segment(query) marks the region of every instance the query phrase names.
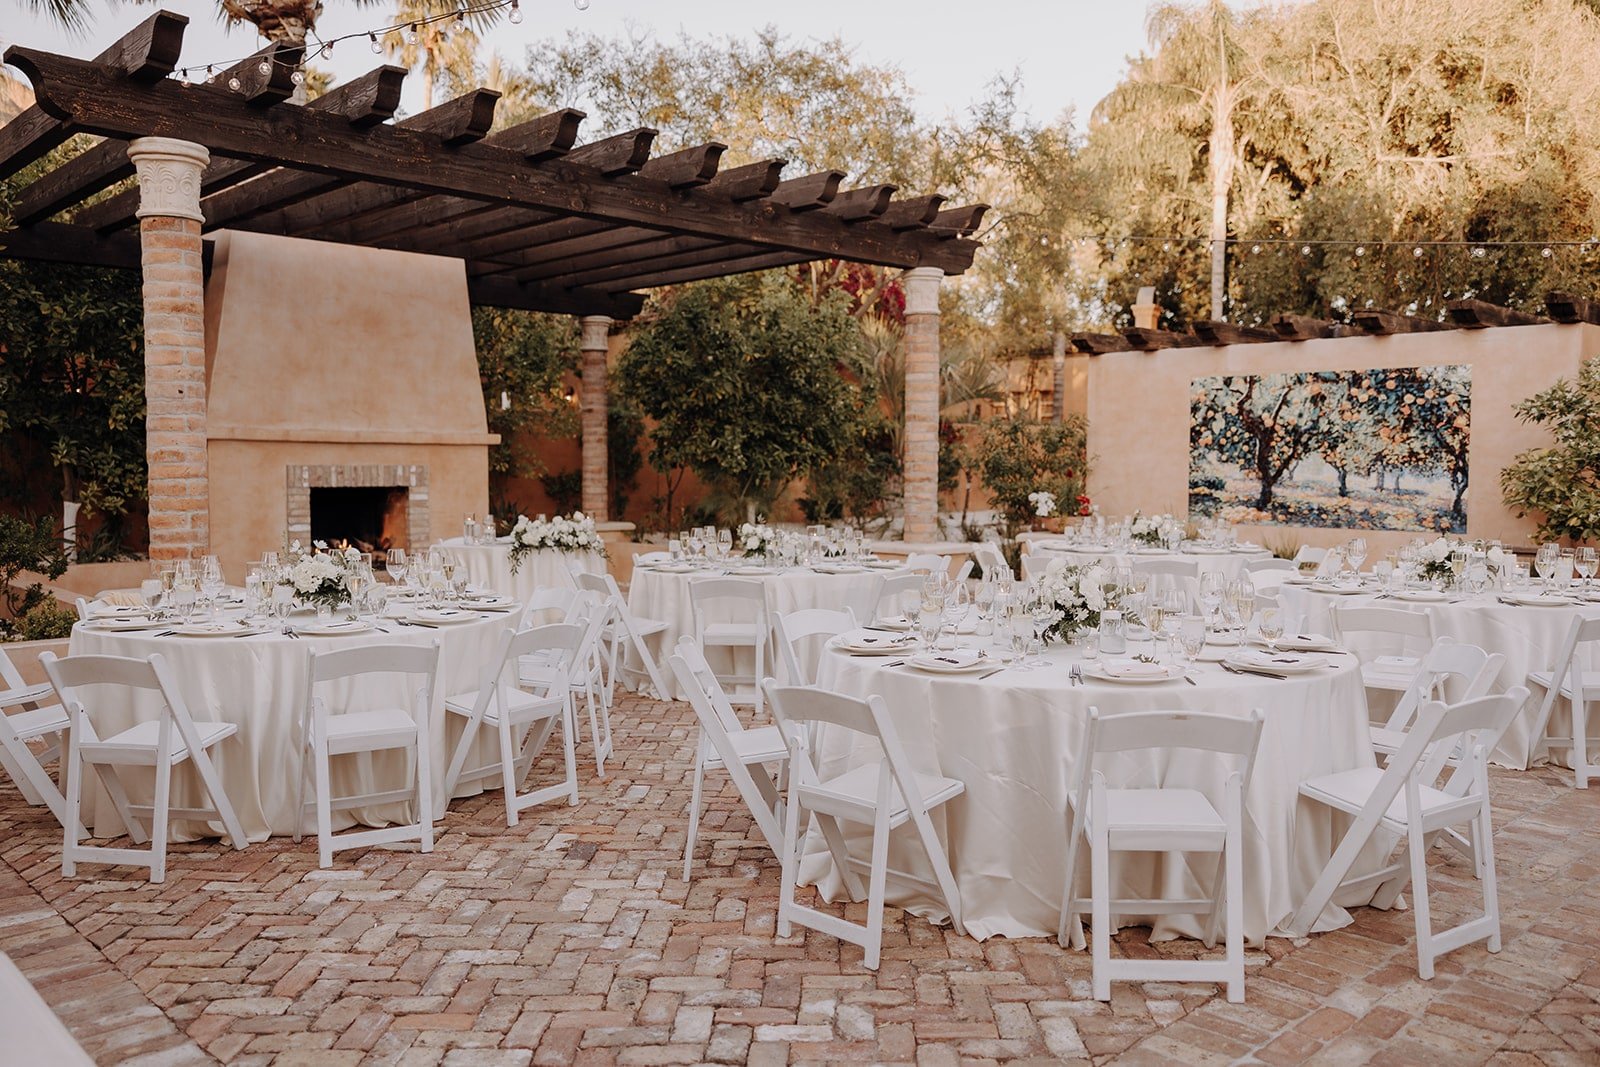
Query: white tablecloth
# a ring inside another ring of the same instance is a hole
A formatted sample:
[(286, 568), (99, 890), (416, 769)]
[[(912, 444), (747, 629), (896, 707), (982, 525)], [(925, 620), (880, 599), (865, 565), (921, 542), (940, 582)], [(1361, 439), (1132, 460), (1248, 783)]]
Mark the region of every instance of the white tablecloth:
[[(728, 576), (758, 580), (766, 587), (768, 611), (782, 613), (811, 608), (852, 609), (859, 621), (866, 621), (873, 605), (881, 576), (903, 572), (893, 569), (865, 569), (842, 574), (820, 573), (804, 566)], [(652, 650), (662, 665), (670, 699), (679, 699), (674, 682), (664, 664), (680, 637), (695, 633), (689, 587), (694, 580), (720, 575), (720, 570), (704, 569), (683, 573), (636, 566), (629, 591), (629, 608), (635, 616), (663, 621), (667, 628), (652, 640)], [(748, 674), (753, 668), (753, 660), (741, 655), (735, 665), (718, 662), (725, 650), (712, 648), (707, 652), (713, 666)], [(738, 621), (732, 604), (711, 604), (706, 621)], [(768, 659), (766, 672), (777, 675), (777, 669)]]
[(439, 542), (466, 568), (469, 580), (474, 587), (493, 590), (527, 603), (538, 589), (554, 587), (569, 588), (573, 583), (569, 567), (575, 566), (588, 573), (601, 574), (606, 573), (606, 559), (597, 552), (567, 553), (546, 549), (526, 555), (514, 574), (511, 567), (509, 542), (467, 545), (458, 537)]
[[(359, 644), (425, 644), (437, 637), (442, 647), (431, 720), (435, 813), (445, 811), (444, 779), (462, 721), (442, 710), (445, 696), (477, 688), (477, 674), (492, 655), (500, 633), (516, 619), (514, 614), (485, 613), (477, 621), (427, 628), (383, 623), (389, 632), (373, 631), (346, 637), (287, 637), (275, 632), (246, 638), (153, 636), (153, 632), (105, 632), (80, 623), (73, 630), (69, 653), (145, 657), (159, 651), (172, 666), (193, 719), (237, 723), (239, 731), (210, 750), (229, 798), (251, 841), (294, 832), (301, 710), (305, 699), (310, 649), (329, 650)], [(333, 766), (335, 795), (402, 787), (406, 766), (400, 753), (337, 758)], [(414, 706), (401, 676), (378, 675), (320, 687), (327, 700), (348, 711)], [(122, 690), (94, 702), (91, 712), (97, 733), (103, 737), (159, 715), (159, 698), (153, 694), (130, 699)], [(118, 832), (116, 815), (93, 778), (85, 781), (86, 824), (97, 834)], [(344, 824), (384, 825), (407, 817), (408, 804), (345, 812)], [(185, 770), (173, 779), (184, 783), (179, 804), (203, 800), (192, 770)], [(150, 795), (152, 776), (123, 772), (137, 803)], [(174, 824), (174, 839), (214, 836), (220, 831)], [(307, 798), (315, 796), (308, 779)]]
[(1030, 555), (1024, 557), (1024, 574), (1030, 576), (1056, 558), (1061, 558), (1074, 565), (1085, 565), (1103, 561), (1112, 566), (1126, 567), (1138, 562), (1174, 559), (1198, 564), (1200, 574), (1217, 571), (1232, 579), (1244, 571), (1245, 563), (1272, 558), (1272, 553), (1264, 548), (1243, 546), (1225, 551), (1206, 548), (1186, 548), (1176, 552), (1155, 548), (1140, 548), (1129, 551), (1120, 551), (1109, 546), (1088, 546), (1059, 540), (1055, 541), (1035, 541)]
[[(1360, 680), (1353, 657), (1336, 657), (1334, 666), (1290, 680), (1237, 676), (1205, 663), (1195, 669), (1196, 687), (1177, 681), (1154, 685), (1070, 684), (1068, 671), (1078, 652), (1056, 647), (1047, 668), (1023, 671), (1015, 667), (989, 678), (936, 676), (831, 649), (823, 655), (819, 684), (853, 696), (884, 696), (910, 758), (919, 768), (959, 779), (967, 789), (934, 816), (960, 890), (966, 927), (974, 937), (1054, 935), (1059, 920), (1066, 854), (1067, 802), (1088, 707), (1096, 706), (1102, 715), (1143, 710), (1203, 710), (1240, 715), (1263, 707), (1266, 723), (1246, 800), (1244, 913), (1247, 935), (1256, 944), (1292, 915), (1334, 849), (1346, 823), (1298, 799), (1298, 784), (1314, 776), (1373, 764)], [(1222, 757), (1185, 752), (1159, 758), (1141, 754), (1100, 760), (1113, 786), (1164, 784), (1199, 788), (1221, 809), (1226, 763)], [(1216, 860), (1203, 854), (1177, 859), (1150, 854), (1116, 859), (1121, 895), (1209, 897)], [(821, 737), (824, 775), (878, 756), (874, 744), (829, 727)], [(830, 856), (814, 834), (801, 875), (834, 900), (843, 896)], [(889, 867), (928, 874), (913, 834), (894, 841)], [(1200, 936), (1204, 918), (1161, 917), (1156, 936)], [(893, 901), (937, 920), (946, 917), (938, 902), (903, 887)], [(1329, 929), (1349, 922), (1344, 910), (1329, 906), (1316, 929)], [(1355, 873), (1375, 869), (1377, 853), (1371, 846)], [(1088, 895), (1087, 853), (1079, 871), (1081, 892)], [(866, 856), (865, 836), (851, 846)], [(1365, 902), (1340, 897), (1345, 907)]]
[[(1331, 633), (1331, 606), (1373, 606), (1426, 612), (1432, 619), (1435, 635), (1503, 654), (1507, 659), (1490, 691), (1501, 693), (1515, 685), (1527, 685), (1528, 672), (1549, 670), (1575, 617), (1600, 614), (1600, 605), (1522, 606), (1500, 603), (1493, 592), (1439, 603), (1412, 602), (1394, 598), (1376, 599), (1376, 594), (1342, 595), (1319, 592), (1314, 585), (1281, 584), (1276, 595), (1291, 619), (1297, 617), (1302, 632)], [(1511, 723), (1494, 756), (1495, 763), (1524, 770), (1532, 764), (1538, 740), (1531, 735), (1544, 690), (1529, 684), (1530, 696), (1521, 714)], [(1570, 736), (1570, 711), (1565, 700), (1558, 699), (1552, 713), (1550, 733)], [(1588, 655), (1585, 670), (1600, 670), (1600, 656)], [(1563, 749), (1554, 754), (1557, 763), (1570, 764), (1569, 752)], [(1370, 642), (1352, 645), (1359, 652), (1379, 650)]]

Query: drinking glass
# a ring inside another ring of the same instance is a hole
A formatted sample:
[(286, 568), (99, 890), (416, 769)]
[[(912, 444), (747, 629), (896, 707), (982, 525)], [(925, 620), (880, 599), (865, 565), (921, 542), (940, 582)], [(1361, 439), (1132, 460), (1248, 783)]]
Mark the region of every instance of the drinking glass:
[(691, 531), (687, 542), (691, 558), (697, 560), (702, 557), (705, 544), (702, 535), (701, 528), (697, 527)]
[(1559, 558), (1560, 552), (1559, 546), (1554, 543), (1546, 543), (1541, 545), (1534, 557), (1534, 567), (1542, 581), (1548, 580), (1550, 576), (1554, 573), (1556, 562)]
[(1226, 592), (1227, 580), (1221, 571), (1207, 571), (1201, 575), (1199, 583), (1199, 598), (1206, 617), (1214, 617), (1221, 605)]
[(175, 574), (173, 590), (174, 602), (183, 615), (183, 620), (186, 625), (191, 623), (198, 598), (199, 586), (198, 578), (191, 569), (180, 569)]
[(1566, 549), (1561, 552), (1556, 561), (1555, 578), (1557, 586), (1563, 590), (1570, 588), (1574, 576), (1575, 566), (1574, 550)]
[(986, 577), (978, 583), (973, 596), (974, 603), (978, 611), (980, 623), (991, 621), (991, 614), (995, 601), (996, 583), (994, 579)]
[(1170, 588), (1160, 595), (1161, 620), (1158, 627), (1165, 644), (1170, 650), (1174, 647), (1188, 608), (1185, 595), (1177, 588)]
[(1347, 542), (1344, 549), (1345, 560), (1348, 566), (1359, 574), (1363, 563), (1367, 557), (1368, 551), (1368, 545), (1364, 538), (1356, 537)]
[(442, 561), (437, 571), (431, 576), (437, 580), (432, 583), (442, 601), (447, 601), (453, 598), (457, 565), (454, 561), (449, 559)]
[(141, 599), (147, 609), (153, 614), (160, 604), (163, 593), (163, 584), (160, 577), (141, 580), (140, 589)]
[(1156, 650), (1159, 657), (1160, 651), (1159, 644), (1163, 630), (1163, 625), (1165, 621), (1165, 606), (1160, 595), (1152, 598), (1151, 602), (1143, 611), (1142, 616), (1144, 624), (1150, 632), (1152, 642), (1157, 646)]
[(1592, 578), (1600, 567), (1600, 555), (1594, 547), (1581, 547), (1576, 550), (1575, 567), (1577, 574), (1581, 577), (1584, 590), (1587, 592)]
[(1260, 612), (1257, 623), (1258, 630), (1268, 649), (1269, 653), (1275, 655), (1277, 641), (1282, 637), (1284, 630), (1284, 623), (1281, 610), (1274, 608), (1267, 608)]
[(248, 621), (254, 619), (260, 611), (263, 579), (259, 571), (254, 571), (246, 576), (244, 590), (244, 620)]
[(943, 625), (944, 599), (942, 590), (933, 582), (925, 582), (922, 586), (919, 607), (918, 621), (924, 649), (930, 653), (935, 649), (938, 637)]
[(390, 548), (386, 556), (386, 570), (393, 582), (399, 584), (403, 582), (408, 568), (408, 559), (406, 551), (402, 548)]
[(1179, 621), (1178, 637), (1184, 658), (1191, 666), (1196, 662), (1203, 649), (1208, 633), (1207, 620), (1202, 616), (1186, 616)]
[(731, 529), (720, 529), (717, 534), (718, 555), (724, 560), (728, 558), (732, 551), (733, 542)]
[(279, 584), (273, 587), (271, 598), (271, 603), (273, 612), (282, 627), (287, 628), (287, 620), (293, 609), (294, 590), (292, 586), (285, 584)]
[(1030, 602), (1030, 615), (1032, 640), (1029, 647), (1030, 665), (1042, 667), (1047, 663), (1043, 655), (1044, 641), (1044, 633), (1055, 619), (1056, 609), (1050, 598), (1042, 593), (1037, 593)]

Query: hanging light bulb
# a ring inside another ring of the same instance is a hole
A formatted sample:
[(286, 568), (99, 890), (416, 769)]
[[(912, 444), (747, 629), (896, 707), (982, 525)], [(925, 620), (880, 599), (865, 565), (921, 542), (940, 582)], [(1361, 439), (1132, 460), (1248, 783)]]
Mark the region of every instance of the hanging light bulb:
[(257, 73), (263, 77), (270, 77), (272, 70), (270, 61), (263, 59), (257, 66)]
[(1357, 257), (1361, 257), (1365, 255), (1366, 251), (1365, 247), (1358, 245), (1355, 249), (1355, 254)]
[(371, 51), (375, 54), (382, 54), (383, 48), (374, 32), (369, 32), (369, 38)]
[(187, 68), (179, 69), (178, 76), (179, 83), (186, 87), (190, 85), (189, 72)]
[(521, 24), (523, 17), (519, 5), (518, 0), (512, 0), (508, 18), (511, 23), (516, 24)]
[(1300, 249), (1301, 256), (1309, 256), (1311, 253), (1311, 247), (1308, 245), (1302, 245)]
[(1251, 248), (1251, 254), (1259, 255), (1261, 251), (1261, 245), (1257, 244), (1253, 244)]
[(590, 0), (574, 0), (574, 5), (578, 11), (587, 11), (590, 5)]
[(324, 57), (331, 57), (334, 45), (333, 40), (323, 44), (319, 51), (319, 56)]
[(305, 79), (305, 76), (302, 70), (296, 69), (291, 75), (291, 82), (297, 86), (303, 84)]
[(240, 92), (242, 84), (241, 81), (237, 76), (230, 76), (227, 82), (228, 87), (231, 91)]
[(1552, 257), (1554, 251), (1549, 247), (1544, 247), (1541, 251), (1541, 257), (1548, 259)]
[(415, 46), (418, 42), (419, 38), (418, 31), (418, 23), (411, 23), (405, 36), (405, 40), (408, 45)]
[(1472, 258), (1483, 258), (1486, 254), (1486, 249), (1480, 246), (1472, 247), (1471, 254)]
[(1414, 247), (1413, 252), (1413, 256), (1416, 258), (1420, 258), (1424, 255), (1423, 250), (1420, 246), (1418, 247)]

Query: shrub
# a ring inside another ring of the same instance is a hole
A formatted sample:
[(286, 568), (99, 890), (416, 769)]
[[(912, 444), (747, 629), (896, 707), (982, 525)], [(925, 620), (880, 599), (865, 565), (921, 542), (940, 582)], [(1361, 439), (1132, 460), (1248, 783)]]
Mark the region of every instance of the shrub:
[(75, 612), (52, 599), (48, 598), (29, 609), (21, 618), (16, 620), (12, 632), (15, 639), (24, 641), (51, 640), (69, 637), (77, 616)]
[(1553, 446), (1521, 452), (1501, 473), (1504, 503), (1521, 517), (1533, 512), (1542, 516), (1537, 535), (1541, 540), (1567, 538), (1576, 541), (1600, 538), (1600, 359), (1592, 359), (1582, 364), (1576, 382), (1565, 379), (1514, 406), (1520, 420), (1547, 427), (1555, 440)]
[(51, 519), (41, 518), (34, 522), (11, 516), (0, 515), (0, 599), (4, 606), (4, 617), (0, 619), (0, 636), (9, 638), (19, 627), (23, 619), (37, 607), (50, 601), (50, 596), (39, 581), (20, 587), (19, 576), (23, 571), (35, 572), (53, 580), (61, 576), (68, 566), (68, 561)]
[(1060, 514), (1074, 514), (1078, 498), (1083, 494), (1087, 469), (1086, 423), (1076, 414), (1057, 424), (1019, 416), (992, 420), (985, 424), (978, 440), (970, 446), (969, 469), (976, 472), (988, 490), (996, 509), (1006, 518), (1009, 536), (1032, 519), (1035, 511), (1028, 498), (1031, 493), (1046, 491), (1054, 494)]

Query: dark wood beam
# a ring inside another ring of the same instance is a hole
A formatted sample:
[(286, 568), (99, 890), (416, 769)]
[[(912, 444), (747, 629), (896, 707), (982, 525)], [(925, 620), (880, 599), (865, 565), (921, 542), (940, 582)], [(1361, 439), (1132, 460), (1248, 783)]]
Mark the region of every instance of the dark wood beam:
[(790, 179), (780, 182), (767, 199), (774, 203), (781, 204), (796, 212), (809, 211), (825, 207), (837, 196), (840, 185), (846, 175), (840, 171), (828, 170)]
[(718, 193), (737, 203), (746, 201), (763, 199), (771, 195), (779, 187), (782, 171), (788, 162), (782, 159), (770, 159), (721, 171), (717, 176), (707, 183), (707, 189)]
[(281, 107), (262, 112), (222, 94), (193, 92), (171, 81), (138, 87), (92, 64), (13, 45), (4, 57), (31, 78), (45, 112), (103, 136), (170, 136), (205, 144), (217, 154), (321, 172), (341, 179), (411, 187), (428, 192), (587, 217), (610, 224), (631, 225), (758, 245), (807, 259), (834, 257), (892, 267), (930, 266), (958, 275), (969, 267), (978, 244), (916, 231), (900, 234), (874, 224), (853, 226), (831, 216), (784, 211), (769, 199), (748, 207), (698, 189), (673, 191), (663, 183), (631, 175), (608, 179), (562, 158), (533, 166), (508, 149), (480, 144), (446, 147), (439, 136), (398, 126), (378, 125), (356, 135), (341, 121), (306, 108)]
[(989, 208), (988, 204), (976, 204), (941, 210), (930, 225), (930, 231), (949, 238), (965, 238), (976, 232)]
[(1208, 344), (1217, 345), (1226, 345), (1275, 341), (1280, 339), (1274, 330), (1239, 325), (1220, 321), (1202, 320), (1193, 324), (1193, 332)]
[[(359, 129), (384, 121), (391, 117), (399, 105), (406, 69), (395, 66), (382, 66), (330, 90), (304, 106), (344, 117), (352, 127)], [(133, 189), (79, 210), (73, 222), (106, 232), (135, 223), (139, 198), (138, 189)], [(222, 158), (212, 160), (202, 174), (202, 195), (221, 191), (272, 169), (268, 164)]]
[(884, 214), (897, 187), (891, 184), (879, 184), (856, 188), (841, 192), (823, 208), (825, 212), (852, 223), (875, 219)]
[(707, 184), (715, 177), (723, 154), (728, 146), (717, 142), (710, 142), (705, 144), (684, 149), (648, 160), (639, 169), (638, 173), (643, 177), (664, 181), (674, 189), (689, 188)]
[(1546, 308), (1551, 318), (1558, 322), (1570, 324), (1585, 323), (1600, 325), (1600, 301), (1563, 292), (1554, 291), (1547, 294), (1545, 300)]
[(621, 292), (680, 284), (735, 274), (792, 266), (818, 258), (810, 255), (761, 249), (747, 254), (726, 254), (707, 264), (668, 270), (641, 269), (635, 274), (596, 286), (609, 292)]
[(1086, 355), (1096, 356), (1112, 352), (1127, 351), (1133, 350), (1133, 345), (1121, 334), (1075, 333), (1070, 339), (1072, 345), (1075, 350)]
[(546, 276), (563, 284), (609, 288), (614, 283), (691, 267), (702, 267), (750, 257), (765, 257), (770, 251), (752, 246), (733, 246), (720, 242), (708, 242), (698, 239), (673, 238), (666, 241), (652, 254), (641, 254), (639, 250), (652, 247), (644, 245), (625, 248), (614, 254), (610, 264), (601, 264), (589, 269), (575, 268)]
[(576, 143), (578, 132), (587, 113), (574, 109), (559, 109), (489, 135), (485, 141), (520, 152), (530, 162), (539, 162), (567, 155)]
[[(314, 172), (284, 169), (203, 200), (201, 205), (208, 227), (220, 227), (239, 223), (265, 211), (301, 201), (313, 195), (343, 184), (341, 177)], [(482, 138), (491, 127), (494, 109), (500, 94), (492, 89), (474, 89), (441, 105), (402, 120), (396, 128), (435, 135), (447, 146), (457, 147)], [(423, 195), (406, 191), (400, 195)]]
[(30, 226), (133, 175), (136, 170), (128, 155), (128, 142), (120, 139), (106, 139), (40, 177), (18, 193), (12, 213), (13, 222), (19, 226)]
[(1354, 326), (1366, 333), (1377, 336), (1409, 333), (1442, 331), (1453, 327), (1435, 320), (1375, 309), (1365, 309), (1351, 313)]
[[(298, 69), (304, 56), (304, 45), (283, 41), (270, 44), (219, 74), (214, 81), (205, 87), (232, 93), (254, 106), (265, 107), (280, 103), (293, 95), (297, 87), (292, 78), (293, 73)], [(238, 90), (228, 89), (229, 81), (236, 77), (241, 84)], [(267, 71), (262, 72), (263, 63)]]
[(476, 279), (468, 281), (469, 301), (474, 305), (503, 307), (575, 315), (604, 315), (617, 319), (628, 319), (637, 314), (643, 305), (643, 297), (633, 293), (614, 294), (554, 286), (521, 285), (498, 279)]
[(640, 128), (572, 148), (565, 156), (565, 161), (594, 169), (609, 178), (639, 171), (649, 159), (652, 145), (658, 131), (648, 128)]
[(1447, 307), (1449, 318), (1455, 325), (1465, 328), (1477, 328), (1534, 325), (1551, 321), (1536, 315), (1473, 299), (1452, 301)]
[(1136, 327), (1123, 330), (1123, 334), (1134, 350), (1147, 351), (1204, 346), (1208, 343), (1194, 334)]
[(91, 229), (62, 223), (42, 222), (29, 227), (0, 231), (0, 257), (137, 270), (141, 268), (141, 243), (136, 235), (101, 236)]
[[(138, 83), (148, 83), (167, 77), (176, 67), (188, 18), (184, 15), (161, 11), (152, 15), (97, 56), (94, 63)], [(27, 108), (0, 129), (0, 179), (8, 177), (47, 154), (77, 132), (61, 115), (53, 115), (36, 103)]]
[(1340, 336), (1349, 328), (1334, 322), (1301, 315), (1284, 314), (1273, 320), (1272, 326), (1274, 332), (1280, 340), (1296, 341)]
[(932, 194), (892, 201), (878, 220), (897, 232), (924, 228), (932, 224), (939, 214), (941, 206), (946, 199), (943, 195)]
[[(544, 258), (506, 275), (519, 282), (560, 279), (571, 284), (587, 284), (569, 277), (582, 272), (644, 262), (712, 248), (727, 249), (726, 243), (698, 237), (663, 236), (658, 232), (631, 228), (575, 238), (549, 246), (539, 246), (538, 251), (550, 253)], [(469, 273), (504, 273), (503, 264), (476, 261), (469, 263)]]

